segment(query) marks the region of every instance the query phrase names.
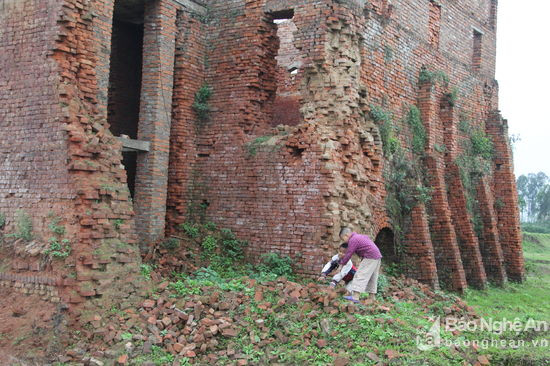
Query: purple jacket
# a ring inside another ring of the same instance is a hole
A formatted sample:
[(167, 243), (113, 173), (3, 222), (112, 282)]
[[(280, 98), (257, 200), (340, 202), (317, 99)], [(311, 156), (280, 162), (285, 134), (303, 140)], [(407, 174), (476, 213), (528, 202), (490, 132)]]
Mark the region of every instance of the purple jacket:
[(359, 257), (371, 259), (382, 259), (382, 256), (379, 249), (376, 245), (367, 235), (363, 235), (353, 232), (350, 237), (348, 241), (348, 247), (346, 253), (339, 263), (344, 266), (350, 259), (355, 252)]

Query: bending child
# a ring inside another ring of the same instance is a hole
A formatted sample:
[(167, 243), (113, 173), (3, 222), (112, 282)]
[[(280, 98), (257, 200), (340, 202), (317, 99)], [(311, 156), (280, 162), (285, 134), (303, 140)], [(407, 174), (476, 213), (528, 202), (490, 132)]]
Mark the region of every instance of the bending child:
[[(334, 275), (330, 283), (330, 287), (334, 287), (342, 280), (348, 285), (353, 279), (357, 268), (353, 265), (351, 260), (343, 266), (339, 273)], [(333, 256), (329, 262), (323, 267), (321, 277), (320, 275), (319, 280), (324, 280), (329, 274), (340, 266), (339, 261), (344, 255), (348, 246), (347, 242), (340, 245), (340, 246), (337, 254)]]

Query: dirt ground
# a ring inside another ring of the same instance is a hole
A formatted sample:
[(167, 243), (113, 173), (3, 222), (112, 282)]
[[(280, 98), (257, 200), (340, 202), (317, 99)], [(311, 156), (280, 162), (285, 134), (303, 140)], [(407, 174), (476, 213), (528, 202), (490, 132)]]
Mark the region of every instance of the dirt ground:
[(56, 330), (62, 322), (61, 313), (56, 305), (42, 300), (36, 295), (23, 295), (10, 288), (0, 288), (0, 333), (0, 365), (35, 365), (42, 364), (56, 345)]

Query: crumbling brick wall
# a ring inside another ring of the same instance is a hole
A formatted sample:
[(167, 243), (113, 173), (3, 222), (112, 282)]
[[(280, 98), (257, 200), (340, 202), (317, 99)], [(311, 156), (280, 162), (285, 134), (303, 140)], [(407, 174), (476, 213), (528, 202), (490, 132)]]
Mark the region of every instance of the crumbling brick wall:
[[(2, 141), (6, 142), (2, 170), (3, 183), (1, 190), (0, 209), (8, 216), (8, 224), (3, 233), (17, 232), (15, 210), (24, 210), (32, 220), (32, 243), (21, 239), (4, 248), (2, 280), (17, 287), (35, 286), (41, 292), (51, 294), (44, 299), (66, 302), (76, 312), (80, 304), (103, 304), (119, 303), (139, 291), (139, 253), (137, 249), (130, 201), (124, 171), (121, 167), (121, 146), (109, 131), (106, 119), (107, 107), (108, 55), (100, 51), (110, 44), (110, 32), (113, 3), (74, 0), (41, 2), (28, 0), (20, 2), (3, 1), (0, 22), (3, 29), (10, 30), (0, 42), (3, 83), (13, 92), (0, 104), (2, 119)], [(70, 254), (65, 257), (51, 255), (52, 238)], [(54, 234), (53, 224), (59, 228)], [(10, 171), (20, 172), (14, 176)]]
[[(317, 22), (335, 10), (330, 2), (310, 2), (294, 9), (294, 48), (302, 53), (296, 78), (300, 80), (298, 96), (311, 121), (296, 128), (285, 126), (273, 129), (278, 77), (276, 58), (280, 44), (274, 19), (278, 12), (288, 10), (289, 4), (278, 2), (235, 2), (211, 5), (214, 22), (209, 25), (207, 81), (213, 90), (211, 119), (200, 130), (197, 142), (198, 156), (193, 176), (181, 181), (197, 204), (191, 206), (194, 210), (206, 209), (206, 216), (222, 225), (231, 227), (240, 236), (251, 240), (249, 251), (251, 259), (271, 250), (294, 257), (303, 272), (313, 273), (324, 258), (322, 252), (330, 249), (341, 221), (333, 220), (326, 207), (338, 213), (340, 209), (336, 202), (331, 202), (331, 195), (344, 196), (345, 179), (331, 169), (329, 161), (333, 150), (345, 151), (351, 163), (346, 176), (357, 177), (361, 185), (370, 187), (367, 194), (347, 197), (341, 216), (352, 215), (351, 222), (369, 225), (368, 217), (372, 214), (369, 207), (359, 207), (363, 203), (367, 205), (371, 195), (380, 185), (380, 159), (375, 157), (375, 139), (366, 131), (360, 139), (349, 141), (331, 123), (341, 117), (346, 119), (358, 129), (352, 118), (360, 113), (355, 100), (359, 96), (358, 69), (358, 38), (350, 32), (333, 41), (333, 48), (328, 48), (322, 41), (326, 36), (326, 24)], [(332, 63), (342, 56), (355, 59), (355, 75), (349, 76), (347, 72), (348, 64), (342, 64), (338, 70), (331, 70), (329, 66), (318, 66), (314, 63), (323, 60), (329, 51)], [(337, 84), (333, 77), (343, 79), (338, 91), (326, 91), (338, 97), (333, 103), (348, 103), (328, 118), (332, 110), (317, 93)], [(367, 178), (369, 170), (378, 170), (378, 180)], [(349, 85), (353, 85), (354, 93), (349, 99), (344, 91)], [(248, 34), (261, 34), (258, 39), (247, 39)], [(330, 189), (336, 179), (339, 184), (333, 193)], [(189, 210), (189, 201), (186, 207), (180, 206), (180, 212)], [(361, 209), (359, 214), (354, 212), (357, 207)]]
[[(436, 287), (440, 284), (456, 290), (485, 285), (487, 277), (502, 284), (508, 277), (520, 281), (524, 274), (512, 164), (505, 123), (498, 113), (498, 90), (494, 78), (496, 1), (457, 2), (364, 0), (210, 0), (205, 8), (189, 0), (155, 0), (144, 4), (142, 76), (137, 137), (150, 143), (150, 152), (138, 154), (133, 205), (129, 196), (126, 173), (121, 165), (121, 144), (107, 122), (122, 117), (113, 113), (122, 102), (115, 87), (109, 91), (109, 77), (117, 78), (117, 59), (110, 65), (110, 51), (125, 34), (112, 28), (114, 1), (65, 0), (61, 2), (3, 1), (0, 24), (5, 30), (0, 41), (3, 88), (10, 92), (0, 96), (2, 130), (0, 211), (8, 216), (7, 231), (14, 231), (15, 210), (22, 209), (31, 213), (38, 241), (46, 247), (51, 210), (65, 227), (73, 252), (68, 258), (44, 269), (20, 250), (1, 279), (9, 282), (26, 281), (34, 270), (44, 275), (36, 284), (59, 288), (58, 298), (75, 304), (137, 293), (133, 283), (140, 262), (136, 243), (159, 240), (186, 220), (212, 221), (232, 229), (240, 237), (250, 241), (248, 256), (255, 261), (262, 253), (273, 251), (293, 257), (299, 272), (314, 274), (338, 243), (338, 231), (343, 224), (375, 237), (380, 232), (394, 232), (408, 274)], [(415, 200), (402, 220), (390, 217), (387, 202), (391, 192), (393, 162), (383, 124), (373, 116), (376, 110), (384, 110), (391, 124), (393, 148), (401, 147), (404, 158), (425, 174), (408, 183), (431, 189), (431, 201)], [(494, 141), (492, 168), (476, 181), (478, 202), (471, 211), (472, 193), (465, 186), (459, 158), (468, 153), (469, 135), (458, 127), (465, 117)], [(427, 138), (420, 151), (414, 145), (415, 132), (406, 119), (412, 106), (418, 108)], [(207, 85), (212, 91), (209, 118), (199, 119), (193, 108), (196, 92)], [(23, 75), (20, 65), (26, 65), (31, 72)], [(292, 18), (277, 25), (274, 19)], [(35, 21), (24, 22), (23, 13)]]
[[(66, 227), (67, 235), (74, 236), (78, 223), (66, 207), (73, 207), (72, 200), (76, 199), (76, 189), (70, 184), (71, 179), (65, 163), (67, 158), (67, 137), (59, 120), (62, 107), (58, 95), (59, 70), (56, 61), (50, 56), (58, 30), (58, 17), (61, 12), (61, 3), (54, 1), (39, 2), (33, 1), (1, 1), (0, 6), (0, 26), (2, 30), (0, 38), (0, 90), (0, 130), (2, 134), (0, 141), (0, 212), (6, 217), (6, 224), (2, 231), (4, 235), (18, 231), (18, 225), (26, 216), (30, 219), (34, 241), (28, 244), (18, 239), (13, 250), (7, 248), (8, 238), (3, 239), (2, 271), (1, 276), (3, 285), (14, 285), (21, 288), (58, 285), (62, 280), (50, 266), (41, 265), (39, 254), (47, 248), (46, 239), (53, 235), (48, 227), (52, 216), (57, 217)], [(43, 295), (44, 300), (60, 301), (59, 294), (56, 290)], [(19, 254), (14, 258), (13, 253)]]
[[(194, 200), (205, 217), (232, 228), (242, 237), (251, 240), (251, 256), (271, 250), (293, 256), (302, 272), (315, 272), (321, 260), (337, 242), (337, 233), (341, 224), (350, 224), (374, 237), (382, 229), (395, 224), (386, 212), (386, 171), (391, 168), (383, 155), (380, 128), (368, 115), (375, 105), (392, 113), (400, 144), (412, 155), (412, 131), (404, 120), (409, 105), (419, 107), (427, 136), (424, 159), (419, 162), (431, 177), (432, 199), (425, 208), (422, 202), (411, 212), (403, 241), (404, 260), (410, 266), (408, 273), (433, 285), (439, 281), (451, 288), (462, 290), (468, 285), (483, 287), (487, 280), (486, 270), (491, 267), (490, 278), (498, 282), (505, 280), (498, 269), (500, 241), (491, 224), (491, 210), (484, 206), (484, 236), (475, 232), (456, 158), (466, 153), (464, 146), (468, 136), (457, 130), (462, 114), (468, 115), (473, 124), (483, 129), (488, 118), (498, 107), (498, 92), (494, 79), (495, 51), (494, 2), (457, 3), (441, 4), (429, 1), (340, 1), (302, 1), (298, 4), (282, 1), (210, 2), (212, 21), (208, 24), (206, 80), (213, 89), (211, 120), (203, 128), (195, 146), (200, 150), (193, 169), (195, 175), (184, 180), (188, 199)], [(300, 108), (300, 121), (297, 126), (269, 127), (278, 123), (278, 93), (289, 93), (288, 86), (298, 84), (291, 91)], [(295, 51), (301, 53), (296, 84), (289, 83), (276, 67), (275, 60), (285, 60), (276, 53)], [(288, 28), (279, 28), (279, 40), (272, 19), (292, 12), (293, 48), (288, 45)], [(444, 78), (422, 83), (419, 77), (423, 69)], [(473, 64), (474, 40), (480, 41), (481, 57)], [(507, 175), (507, 187), (514, 187), (513, 177)], [(498, 152), (498, 139), (492, 134)], [(484, 179), (493, 180), (492, 172)]]
[(42, 218), (34, 217), (33, 223), (34, 232), (48, 234), (46, 217), (49, 210), (65, 217), (63, 207), (69, 204), (76, 194), (75, 190), (69, 183), (69, 174), (65, 166), (67, 151), (66, 137), (59, 121), (61, 109), (57, 91), (58, 69), (55, 60), (48, 56), (54, 44), (54, 39), (57, 33), (57, 18), (61, 8), (59, 2), (49, 1), (41, 3), (29, 1), (22, 2), (12, 1), (1, 1), (0, 26), (3, 30), (0, 36), (0, 67), (2, 71), (0, 78), (0, 128), (2, 135), (0, 142), (0, 212), (6, 216), (7, 224), (6, 230), (15, 229), (17, 218), (16, 212), (20, 210), (30, 215), (34, 212), (41, 212)]

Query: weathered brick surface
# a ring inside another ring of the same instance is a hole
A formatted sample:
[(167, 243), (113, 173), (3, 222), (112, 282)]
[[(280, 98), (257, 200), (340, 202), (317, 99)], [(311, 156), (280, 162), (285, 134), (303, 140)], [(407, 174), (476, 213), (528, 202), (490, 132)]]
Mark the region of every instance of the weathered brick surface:
[(438, 274), (434, 252), (426, 210), (424, 206), (419, 204), (412, 209), (411, 214), (411, 219), (410, 228), (407, 233), (405, 239), (405, 260), (408, 270), (408, 275), (435, 288), (439, 288), (439, 281)]
[[(121, 166), (121, 147), (108, 129), (107, 118), (107, 95), (109, 54), (101, 51), (110, 46), (110, 33), (113, 2), (70, 2), (64, 3), (59, 23), (61, 30), (53, 55), (59, 64), (61, 75), (60, 101), (66, 106), (61, 115), (69, 136), (69, 162), (68, 167), (72, 180), (72, 184), (77, 190), (78, 197), (73, 202), (75, 209), (73, 214), (80, 224), (80, 229), (74, 240), (73, 255), (69, 260), (76, 273), (76, 284), (67, 287), (65, 295), (70, 303), (79, 303), (87, 298), (96, 296), (106, 302), (126, 297), (135, 292), (135, 287), (127, 282), (139, 274), (139, 258), (134, 231), (133, 214), (124, 172)], [(114, 280), (121, 285), (119, 289), (108, 289)], [(132, 263), (120, 259), (123, 254), (133, 258)], [(104, 272), (111, 273), (108, 279)]]
[(54, 44), (54, 40), (58, 32), (56, 20), (62, 6), (56, 1), (37, 2), (33, 1), (1, 1), (0, 9), (0, 98), (0, 212), (7, 216), (7, 231), (15, 229), (17, 210), (22, 210), (31, 215), (35, 232), (48, 235), (46, 216), (49, 211), (62, 216), (65, 224), (75, 224), (70, 212), (63, 210), (76, 195), (75, 189), (69, 184), (70, 178), (65, 163), (67, 156), (66, 135), (59, 121), (61, 106), (58, 97), (57, 82), (59, 78), (56, 61), (48, 57)]
[(506, 270), (509, 279), (516, 281), (522, 281), (525, 275), (524, 261), (522, 247), (517, 192), (516, 183), (513, 171), (513, 162), (508, 137), (508, 128), (507, 121), (502, 119), (498, 111), (493, 111), (488, 117), (486, 124), (487, 133), (492, 138), (495, 150), (493, 188), (499, 233), (501, 245), (504, 255)]
[(476, 235), (467, 206), (466, 190), (461, 180), (459, 166), (455, 161), (457, 154), (458, 146), (457, 141), (457, 126), (459, 122), (454, 108), (448, 100), (442, 100), (440, 103), (439, 117), (444, 131), (444, 145), (447, 150), (445, 153), (446, 175), (446, 180), (448, 200), (451, 211), (452, 221), (456, 234), (465, 273), (468, 285), (480, 288), (484, 287), (487, 279), (480, 251), (480, 244)]
[[(131, 204), (117, 139), (124, 115), (137, 115), (135, 102), (127, 103), (125, 89), (138, 94), (121, 65), (120, 43), (130, 42), (139, 54), (139, 41), (133, 31), (113, 20), (113, 1), (2, 1), (0, 18), (1, 88), (9, 92), (0, 94), (1, 140), (0, 212), (8, 214), (8, 230), (13, 230), (16, 209), (31, 211), (37, 237), (47, 238), (48, 210), (61, 217), (73, 246), (73, 254), (65, 261), (69, 271), (56, 267), (43, 270), (62, 279), (60, 297), (75, 304), (98, 295), (115, 296), (110, 289), (116, 281), (121, 297), (136, 291), (131, 282), (139, 263), (136, 241), (158, 240), (188, 219), (212, 220), (251, 242), (247, 252), (253, 261), (269, 250), (292, 256), (302, 273), (314, 273), (338, 243), (338, 231), (343, 224), (372, 236), (393, 225), (386, 212), (385, 170), (392, 169), (383, 155), (379, 127), (370, 118), (371, 105), (384, 107), (393, 114), (397, 138), (410, 157), (412, 130), (404, 120), (410, 104), (419, 107), (427, 134), (425, 166), (429, 183), (435, 189), (427, 210), (422, 204), (413, 208), (405, 233), (404, 252), (410, 275), (437, 287), (439, 280), (460, 291), (468, 284), (483, 287), (488, 276), (498, 282), (504, 282), (503, 257), (508, 278), (521, 280), (524, 271), (513, 172), (505, 122), (498, 116), (498, 89), (494, 80), (496, 1), (437, 2), (425, 0), (370, 1), (352, 0), (208, 0), (208, 12), (191, 1), (156, 0), (145, 3), (139, 118), (136, 137), (151, 142), (151, 152), (139, 153), (134, 200)], [(458, 113), (466, 114), (475, 126), (483, 126), (495, 144), (495, 171), (485, 177), (478, 196), (484, 234), (476, 238), (455, 159), (464, 151), (465, 135), (457, 132)], [(193, 109), (194, 95), (204, 82), (212, 88), (209, 121), (199, 121)], [(446, 74), (449, 81), (418, 83), (422, 68)], [(458, 97), (451, 109), (447, 95), (454, 89)], [(27, 270), (23, 264), (12, 268), (13, 273)], [(291, 20), (276, 24), (273, 20), (292, 16)], [(67, 272), (74, 271), (75, 280), (68, 281)], [(116, 274), (107, 279), (103, 271)], [(476, 39), (473, 29), (483, 33)]]
[(188, 11), (183, 10), (177, 13), (177, 32), (175, 50), (174, 75), (174, 89), (172, 105), (172, 119), (170, 137), (170, 153), (168, 177), (167, 222), (167, 231), (171, 230), (188, 219), (187, 215), (194, 199), (191, 185), (197, 174), (196, 165), (198, 160), (203, 160), (209, 156), (209, 152), (202, 147), (197, 145), (197, 131), (201, 129), (196, 123), (196, 116), (192, 107), (195, 93), (205, 83), (205, 67), (204, 62), (206, 55), (205, 51), (206, 43), (204, 35), (207, 31), (206, 26), (198, 20)]
[(432, 234), (432, 241), (434, 248), (439, 278), (449, 287), (458, 290), (462, 290), (466, 288), (466, 278), (454, 226), (453, 227), (450, 209), (446, 193), (444, 173), (444, 169), (442, 163), (432, 156), (426, 158), (426, 166), (431, 186), (434, 190), (430, 204), (431, 210), (430, 214), (432, 218), (430, 225), (430, 230)]
[(302, 58), (304, 53), (294, 46), (294, 33), (298, 30), (292, 19), (287, 19), (277, 24), (277, 31), (276, 35), (279, 40), (279, 45), (276, 59), (277, 63), (276, 76), (277, 88), (275, 98), (273, 102), (273, 109), (272, 126), (283, 125), (298, 125), (302, 120), (300, 112), (300, 97), (299, 86), (302, 81), (303, 73), (299, 73), (299, 69), (303, 66)]
[(499, 231), (497, 225), (497, 216), (495, 213), (494, 203), (495, 204), (493, 195), (487, 179), (483, 178), (477, 185), (477, 197), (480, 207), (481, 215), (483, 219), (483, 233), (480, 239), (480, 250), (483, 257), (483, 262), (488, 278), (498, 284), (502, 284), (506, 282), (507, 278), (506, 269), (504, 265), (504, 259), (499, 236)]
[[(14, 210), (24, 209), (33, 219), (33, 237), (41, 252), (30, 252), (26, 243), (19, 241), (15, 242), (15, 253), (4, 251), (4, 255), (19, 258), (4, 275), (16, 285), (22, 281), (16, 276), (30, 268), (38, 269), (37, 277), (43, 276), (57, 278), (55, 284), (61, 301), (73, 304), (81, 303), (88, 298), (96, 298), (92, 301), (118, 301), (137, 291), (140, 258), (135, 243), (133, 215), (121, 162), (120, 145), (108, 130), (107, 119), (107, 95), (109, 54), (102, 51), (110, 45), (110, 32), (113, 2), (68, 1), (54, 2), (23, 1), (15, 5), (2, 2), (1, 27), (10, 30), (0, 44), (2, 59), (2, 80), (13, 92), (0, 106), (1, 121), (11, 128), (2, 129), (2, 142), (9, 140), (10, 136), (17, 136), (22, 142), (10, 141), (10, 156), (22, 155), (2, 169), (2, 176), (6, 183), (0, 189), (2, 196), (0, 206), (10, 220), (7, 230), (14, 230)], [(70, 240), (71, 254), (67, 259), (54, 259), (46, 266), (38, 267), (34, 266), (38, 259), (26, 259), (37, 254), (43, 257), (49, 238), (53, 235), (49, 227), (52, 215), (61, 218), (57, 224), (65, 227), (64, 239)], [(36, 75), (23, 75), (19, 70), (25, 64), (36, 71)], [(10, 166), (25, 174), (14, 177), (9, 174)], [(20, 189), (27, 191), (27, 197), (15, 197)], [(121, 260), (120, 253), (128, 255), (133, 263)], [(115, 290), (108, 288), (108, 282), (122, 285)], [(14, 100), (24, 103), (11, 110)], [(28, 39), (17, 39), (17, 34), (27, 34)], [(7, 49), (12, 56), (4, 58)], [(31, 13), (33, 21), (27, 21)], [(20, 59), (22, 64), (12, 62)], [(24, 135), (17, 130), (26, 131)]]
[(146, 3), (145, 8), (143, 51), (143, 68), (138, 139), (151, 142), (151, 150), (146, 154), (139, 154), (138, 157), (134, 199), (136, 215), (136, 224), (138, 235), (144, 241), (153, 241), (163, 237), (165, 226), (170, 137), (172, 92), (173, 82), (176, 27), (176, 5), (170, 0), (163, 0)]

